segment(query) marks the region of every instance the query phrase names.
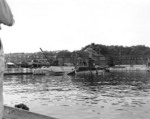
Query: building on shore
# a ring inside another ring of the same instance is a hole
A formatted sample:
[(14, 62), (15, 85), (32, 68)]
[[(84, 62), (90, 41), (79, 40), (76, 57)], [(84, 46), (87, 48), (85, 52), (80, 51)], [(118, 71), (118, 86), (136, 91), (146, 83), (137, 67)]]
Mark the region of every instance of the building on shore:
[(114, 66), (115, 65), (146, 65), (149, 61), (150, 63), (150, 56), (148, 55), (143, 56), (139, 55), (140, 56), (133, 56), (129, 55), (127, 56), (112, 56)]
[(135, 56), (131, 55), (125, 55), (111, 56), (107, 56), (100, 53), (101, 52), (97, 53), (91, 48), (88, 48), (84, 50), (86, 51), (80, 51), (75, 53), (70, 56), (58, 56), (60, 57), (52, 56), (48, 56), (47, 54), (47, 58), (41, 53), (13, 53), (5, 54), (5, 58), (6, 62), (11, 62), (17, 64), (21, 63), (21, 61), (24, 65), (27, 63), (31, 65), (42, 66), (49, 66), (56, 65), (54, 66), (73, 65), (88, 66), (88, 61), (90, 57), (93, 61), (95, 65), (98, 65), (104, 67), (108, 66), (121, 65), (150, 65), (150, 55), (143, 55), (145, 56), (137, 55)]

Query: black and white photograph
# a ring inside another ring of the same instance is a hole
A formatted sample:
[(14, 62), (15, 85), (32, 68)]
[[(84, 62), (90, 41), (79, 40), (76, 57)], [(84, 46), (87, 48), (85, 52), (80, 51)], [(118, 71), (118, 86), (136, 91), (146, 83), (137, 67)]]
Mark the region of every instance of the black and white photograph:
[(0, 0), (0, 119), (150, 119), (150, 0)]

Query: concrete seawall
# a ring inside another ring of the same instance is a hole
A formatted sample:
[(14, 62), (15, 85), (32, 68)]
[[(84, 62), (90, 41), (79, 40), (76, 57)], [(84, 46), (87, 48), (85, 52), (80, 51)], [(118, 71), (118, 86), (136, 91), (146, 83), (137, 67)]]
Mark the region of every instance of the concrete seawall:
[(117, 65), (108, 69), (111, 71), (149, 71), (150, 69), (150, 67), (148, 67), (145, 65)]
[(33, 74), (33, 73), (32, 69), (28, 68), (6, 68), (4, 74), (5, 75), (19, 74)]

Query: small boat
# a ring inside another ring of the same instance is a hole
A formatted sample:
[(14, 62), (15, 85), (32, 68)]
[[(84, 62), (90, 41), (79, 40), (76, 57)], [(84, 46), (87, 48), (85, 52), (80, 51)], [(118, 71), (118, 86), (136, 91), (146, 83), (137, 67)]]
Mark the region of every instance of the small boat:
[(55, 76), (63, 76), (65, 73), (61, 71), (47, 71), (46, 75)]
[(101, 75), (102, 75), (106, 72), (109, 72), (109, 70), (105, 68), (98, 68), (92, 67), (92, 68), (85, 66), (81, 66), (77, 67), (74, 71), (68, 73), (68, 75), (76, 75), (76, 76), (80, 75), (78, 76), (83, 75), (98, 75), (96, 76)]
[(46, 75), (47, 73), (47, 71), (43, 70), (40, 68), (35, 68), (37, 69), (33, 69), (33, 74), (36, 75)]
[(15, 108), (14, 107), (4, 106), (3, 119), (55, 119), (57, 118), (50, 117), (43, 115), (35, 113), (21, 109)]
[(33, 74), (35, 75), (39, 74), (50, 75), (57, 76), (61, 76), (65, 74), (66, 73), (70, 72), (74, 70), (74, 66), (51, 66), (49, 67), (43, 67), (36, 69), (33, 70)]

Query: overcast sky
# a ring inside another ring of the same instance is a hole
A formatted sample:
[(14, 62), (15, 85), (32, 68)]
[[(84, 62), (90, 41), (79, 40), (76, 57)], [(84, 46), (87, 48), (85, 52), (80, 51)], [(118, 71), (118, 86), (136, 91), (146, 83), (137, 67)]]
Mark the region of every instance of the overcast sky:
[(91, 43), (101, 44), (106, 45), (121, 45), (126, 46), (139, 45), (143, 45), (150, 46), (150, 0), (7, 0), (8, 3), (12, 10), (15, 19), (15, 23), (13, 27), (2, 26), (2, 30), (0, 31), (2, 41), (3, 41), (5, 53), (22, 52), (35, 52), (40, 51), (39, 47), (45, 50), (51, 51), (58, 50), (67, 50), (71, 51), (75, 50), (79, 50), (83, 47)]

